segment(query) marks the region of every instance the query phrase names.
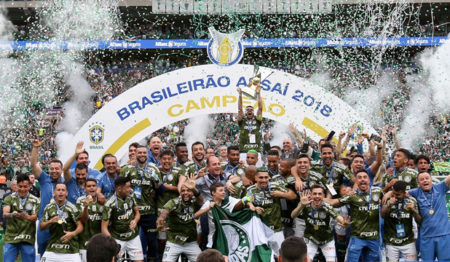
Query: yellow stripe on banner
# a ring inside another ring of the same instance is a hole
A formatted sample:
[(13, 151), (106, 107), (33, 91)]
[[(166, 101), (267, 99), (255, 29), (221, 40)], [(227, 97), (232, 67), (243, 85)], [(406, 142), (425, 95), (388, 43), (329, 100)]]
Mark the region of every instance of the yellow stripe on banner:
[[(302, 125), (308, 128), (313, 131), (317, 134), (322, 138), (326, 138), (326, 137), (329, 133), (329, 131), (328, 131), (320, 125), (311, 119), (306, 117), (305, 117), (302, 122)], [(337, 145), (338, 141), (334, 136), (332, 140), (333, 140)]]
[[(105, 153), (115, 154), (119, 149), (133, 137), (138, 133), (140, 132), (151, 125), (151, 124), (148, 118), (146, 118), (129, 129), (118, 138), (108, 149)], [(95, 169), (100, 170), (103, 166), (101, 159), (99, 159), (99, 160), (95, 166)]]

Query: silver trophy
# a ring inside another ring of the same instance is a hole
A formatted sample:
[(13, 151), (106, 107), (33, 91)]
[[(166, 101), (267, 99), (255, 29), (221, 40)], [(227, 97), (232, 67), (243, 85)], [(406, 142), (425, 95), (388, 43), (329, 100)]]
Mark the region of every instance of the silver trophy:
[(257, 86), (260, 85), (261, 81), (261, 74), (259, 71), (259, 67), (260, 66), (256, 65), (254, 67), (254, 76), (251, 81), (247, 87), (242, 88), (242, 92), (249, 98), (256, 100), (257, 100), (257, 96), (256, 91)]

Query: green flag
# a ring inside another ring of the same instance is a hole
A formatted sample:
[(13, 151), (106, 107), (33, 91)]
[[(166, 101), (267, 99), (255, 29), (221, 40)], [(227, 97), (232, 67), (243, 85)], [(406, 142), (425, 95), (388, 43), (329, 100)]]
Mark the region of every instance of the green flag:
[(212, 212), (216, 229), (214, 236), (213, 248), (217, 249), (223, 254), (227, 256), (230, 262), (262, 262), (271, 261), (272, 257), (272, 251), (267, 244), (269, 239), (274, 233), (262, 220), (260, 216), (257, 213), (247, 209), (231, 213), (229, 211), (215, 205)]

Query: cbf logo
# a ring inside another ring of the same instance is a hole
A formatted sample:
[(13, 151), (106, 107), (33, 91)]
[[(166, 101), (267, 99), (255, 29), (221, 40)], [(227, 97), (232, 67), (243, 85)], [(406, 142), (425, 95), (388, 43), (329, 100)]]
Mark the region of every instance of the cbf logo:
[(228, 260), (231, 262), (248, 262), (252, 260), (250, 245), (250, 240), (248, 234), (242, 226), (237, 223), (233, 221), (227, 220), (220, 220), (221, 224), (222, 224), (227, 241), (229, 250), (228, 253)]
[(221, 33), (217, 31), (212, 27), (210, 27), (209, 31), (212, 37), (208, 44), (207, 49), (208, 56), (210, 60), (214, 63), (218, 65), (225, 66), (229, 66), (238, 63), (241, 59), (243, 55), (244, 49), (242, 44), (240, 40), (245, 31), (246, 30), (242, 29), (236, 32), (228, 34)]
[(95, 144), (97, 145), (103, 141), (104, 137), (104, 126), (102, 123), (98, 122), (93, 122), (89, 127), (89, 133), (90, 141)]

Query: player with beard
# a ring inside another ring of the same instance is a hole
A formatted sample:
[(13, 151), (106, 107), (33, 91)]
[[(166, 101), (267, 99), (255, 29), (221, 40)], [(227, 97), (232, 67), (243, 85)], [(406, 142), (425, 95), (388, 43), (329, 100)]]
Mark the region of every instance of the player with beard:
[[(98, 180), (102, 173), (98, 170), (89, 168), (89, 155), (87, 151), (83, 148), (84, 142), (80, 141), (76, 144), (76, 148), (74, 153), (66, 162), (64, 166), (70, 167), (74, 161), (78, 164), (83, 164), (87, 166), (88, 166), (88, 177), (90, 178), (94, 178)], [(70, 171), (74, 179), (75, 179), (75, 172), (74, 168), (71, 168)]]
[[(300, 196), (300, 192), (310, 191), (311, 187), (315, 185), (321, 185), (324, 189), (326, 185), (326, 180), (320, 173), (310, 170), (311, 166), (311, 160), (307, 154), (300, 154), (297, 158), (295, 166), (291, 169), (292, 175), (295, 179), (296, 190)], [(294, 219), (294, 226), (295, 236), (299, 237), (303, 237), (305, 229), (306, 224), (304, 218), (297, 216)]]
[[(50, 201), (53, 197), (56, 184), (64, 182), (61, 176), (63, 171), (63, 164), (60, 160), (54, 159), (50, 161), (49, 166), (49, 173), (44, 172), (40, 166), (38, 162), (38, 155), (39, 149), (45, 140), (40, 140), (37, 138), (31, 142), (32, 146), (31, 159), (30, 157), (31, 163), (32, 172), (38, 180), (40, 185), (41, 195), (41, 203), (38, 218), (41, 222), (45, 207), (50, 203)], [(48, 230), (42, 230), (38, 227), (37, 237), (38, 247), (38, 253), (42, 255), (44, 253), (47, 246), (47, 242), (49, 241), (50, 235)]]
[(386, 245), (386, 261), (399, 261), (400, 255), (408, 261), (417, 261), (417, 256), (413, 229), (413, 218), (419, 226), (422, 220), (418, 210), (417, 201), (412, 197), (405, 196), (406, 184), (404, 181), (398, 181), (393, 185), (392, 195), (388, 201), (382, 206), (381, 215), (384, 219), (384, 242)]
[(188, 151), (186, 143), (182, 142), (175, 144), (175, 150), (176, 160), (174, 166), (181, 169), (184, 165), (184, 164), (188, 162)]
[[(164, 188), (164, 193), (157, 198), (158, 215), (160, 215), (163, 210), (164, 205), (171, 199), (175, 198), (179, 195), (177, 186), (178, 184), (181, 169), (179, 168), (173, 167), (174, 161), (174, 154), (171, 150), (167, 150), (163, 152), (162, 151), (160, 161), (161, 161), (160, 174), (160, 181), (162, 181), (162, 185)], [(166, 242), (167, 237), (166, 232), (162, 231), (158, 231), (159, 247), (159, 251), (161, 255), (163, 253)]]
[(247, 189), (246, 195), (252, 199), (252, 203), (258, 210), (266, 221), (269, 227), (275, 231), (275, 233), (269, 241), (272, 243), (272, 250), (277, 253), (282, 241), (284, 240), (283, 229), (283, 225), (281, 219), (281, 199), (295, 200), (297, 196), (293, 190), (287, 188), (282, 184), (271, 182), (269, 174), (266, 168), (259, 168), (255, 178), (256, 184), (249, 187)]
[(239, 161), (240, 159), (239, 147), (234, 145), (227, 147), (227, 155), (228, 161), (220, 164), (223, 171), (226, 179), (230, 178), (232, 176), (243, 177), (245, 169), (241, 166)]
[(330, 193), (334, 197), (338, 197), (338, 193), (341, 185), (348, 181), (354, 184), (354, 176), (346, 166), (338, 162), (334, 161), (334, 150), (332, 144), (324, 144), (320, 147), (321, 153), (321, 160), (317, 162), (313, 162), (311, 166), (311, 170), (320, 173), (326, 180), (326, 187)]
[(179, 179), (178, 189), (180, 190), (181, 186), (186, 180), (186, 179), (190, 179), (194, 180), (198, 177), (201, 177), (205, 175), (206, 167), (205, 149), (203, 143), (199, 141), (193, 143), (191, 147), (193, 159), (193, 161), (189, 161), (185, 163), (181, 171), (181, 175)]
[(40, 224), (41, 229), (49, 229), (50, 233), (50, 238), (48, 245), (42, 258), (42, 261), (50, 262), (73, 261), (80, 261), (79, 247), (77, 235), (83, 231), (83, 226), (80, 220), (80, 215), (75, 205), (66, 200), (68, 192), (65, 184), (60, 183), (55, 186), (54, 196), (55, 202), (48, 204), (45, 208), (43, 218)]
[(96, 234), (101, 233), (101, 224), (102, 220), (103, 204), (100, 204), (98, 201), (97, 191), (98, 189), (96, 180), (92, 178), (87, 178), (85, 185), (85, 189), (86, 195), (78, 198), (76, 205), (78, 211), (81, 215), (80, 220), (83, 224), (84, 230), (80, 233), (78, 242), (79, 244), (81, 259), (82, 262), (86, 262), (86, 247), (90, 238)]
[(450, 261), (450, 251), (449, 247), (450, 241), (450, 223), (447, 212), (446, 205), (446, 194), (450, 189), (450, 175), (445, 178), (446, 179), (438, 184), (433, 184), (430, 173), (424, 172), (418, 175), (418, 180), (419, 188), (413, 189), (408, 191), (409, 194), (416, 199), (419, 206), (420, 214), (422, 218), (422, 222), (419, 230), (421, 239), (420, 244), (420, 251), (422, 260), (427, 261), (432, 261), (436, 259), (439, 261)]
[(28, 175), (20, 174), (16, 176), (17, 182), (18, 190), (5, 198), (2, 205), (3, 207), (3, 218), (7, 220), (5, 231), (3, 251), (4, 262), (15, 262), (20, 250), (22, 261), (27, 262), (35, 262), (35, 245), (36, 224), (35, 224), (40, 205), (39, 199), (30, 193), (31, 184)]
[(162, 147), (162, 143), (160, 138), (156, 136), (150, 139), (148, 143), (148, 162), (155, 164), (156, 166), (160, 166), (161, 165), (160, 160), (160, 155)]
[[(281, 185), (295, 192), (295, 178), (291, 174), (291, 168), (295, 165), (295, 161), (289, 158), (285, 158), (287, 159), (282, 160), (280, 166), (280, 174), (275, 176), (271, 177), (270, 182)], [(282, 198), (280, 199), (281, 205), (281, 218), (283, 225), (283, 230), (285, 238), (295, 234), (294, 227), (294, 222), (291, 217), (291, 213), (297, 205), (297, 200), (289, 200)]]
[(408, 150), (401, 148), (394, 152), (394, 157), (393, 161), (394, 167), (391, 175), (388, 173), (383, 176), (382, 185), (383, 190), (385, 193), (391, 190), (391, 188), (395, 183), (395, 182), (399, 180), (407, 182), (407, 186), (406, 191), (418, 187), (417, 180), (417, 171), (414, 170), (407, 167), (408, 162), (411, 156)]
[(160, 171), (156, 165), (147, 161), (148, 157), (148, 152), (144, 146), (138, 146), (136, 151), (137, 163), (133, 166), (129, 165), (122, 168), (121, 172), (121, 176), (125, 177), (131, 180), (131, 186), (133, 190), (133, 195), (139, 208), (140, 214), (139, 226), (142, 230), (141, 241), (144, 254), (148, 254), (148, 259), (158, 259), (158, 248), (156, 224), (157, 205), (156, 204), (157, 194), (161, 195), (165, 188), (160, 186)]
[(258, 108), (256, 116), (254, 114), (254, 108), (251, 106), (246, 106), (245, 119), (244, 116), (242, 98), (242, 90), (238, 88), (239, 95), (238, 106), (238, 113), (237, 120), (239, 127), (239, 146), (241, 155), (240, 159), (244, 159), (246, 153), (250, 150), (256, 150), (258, 153), (261, 149), (262, 143), (261, 131), (262, 119), (262, 105), (261, 88), (259, 84), (256, 90), (258, 104)]
[(348, 248), (347, 259), (346, 261), (353, 262), (358, 262), (364, 248), (368, 249), (366, 261), (380, 261), (381, 257), (380, 251), (379, 232), (379, 205), (383, 196), (382, 190), (378, 187), (370, 186), (370, 177), (365, 169), (357, 171), (356, 176), (356, 181), (358, 188), (355, 195), (346, 195), (338, 199), (326, 199), (324, 200), (333, 206), (341, 206), (347, 204), (349, 205), (351, 211), (353, 224), (351, 230), (351, 236)]
[(106, 197), (104, 198), (108, 198), (113, 195), (115, 191), (114, 182), (119, 176), (120, 174), (120, 168), (119, 168), (117, 163), (117, 159), (114, 155), (110, 154), (107, 154), (103, 156), (103, 164), (105, 168), (105, 172), (103, 172), (101, 177), (98, 180), (98, 190)]
[[(181, 254), (184, 254), (188, 257), (189, 261), (196, 261), (197, 256), (201, 253), (201, 251), (196, 241), (197, 239), (197, 227), (193, 214), (199, 210), (203, 202), (202, 196), (195, 197), (198, 193), (192, 180), (189, 180), (181, 186), (181, 191), (179, 196), (169, 200), (164, 206), (157, 221), (158, 230), (168, 232), (168, 239), (162, 261), (176, 261)], [(165, 227), (166, 221), (167, 220), (168, 228)]]
[[(108, 199), (104, 206), (102, 217), (101, 229), (102, 233), (108, 236), (112, 236), (121, 247), (122, 254), (128, 253), (131, 260), (136, 261), (143, 262), (143, 254), (141, 242), (139, 236), (139, 232), (138, 223), (141, 217), (139, 209), (135, 200), (135, 197), (130, 195), (131, 191), (131, 186), (130, 179), (126, 177), (121, 176), (115, 180), (115, 194)], [(143, 146), (139, 146), (137, 153), (137, 157), (139, 162), (139, 156), (143, 157), (144, 154), (138, 152), (142, 151), (145, 152), (144, 162), (146, 163), (147, 157), (147, 149)]]
[(330, 225), (331, 220), (333, 219), (337, 220), (340, 224), (346, 227), (350, 225), (351, 222), (338, 215), (337, 211), (327, 203), (323, 201), (326, 191), (322, 186), (316, 184), (311, 187), (311, 193), (308, 191), (304, 191), (301, 195), (301, 200), (296, 208), (292, 211), (291, 216), (293, 218), (300, 216), (304, 218), (306, 222), (306, 229), (304, 235), (307, 245), (308, 255), (311, 262), (319, 248), (320, 248), (327, 262), (334, 262), (336, 259), (335, 244), (333, 238), (333, 234)]
[(358, 170), (365, 169), (368, 173), (371, 180), (371, 184), (372, 186), (373, 182), (375, 176), (380, 168), (381, 164), (382, 164), (384, 152), (383, 151), (383, 143), (382, 141), (378, 142), (372, 139), (370, 143), (373, 143), (377, 148), (376, 158), (374, 162), (369, 166), (366, 169), (365, 165), (364, 160), (365, 162), (364, 156), (362, 155), (357, 154), (352, 157), (350, 171), (351, 169), (352, 174), (355, 174)]

